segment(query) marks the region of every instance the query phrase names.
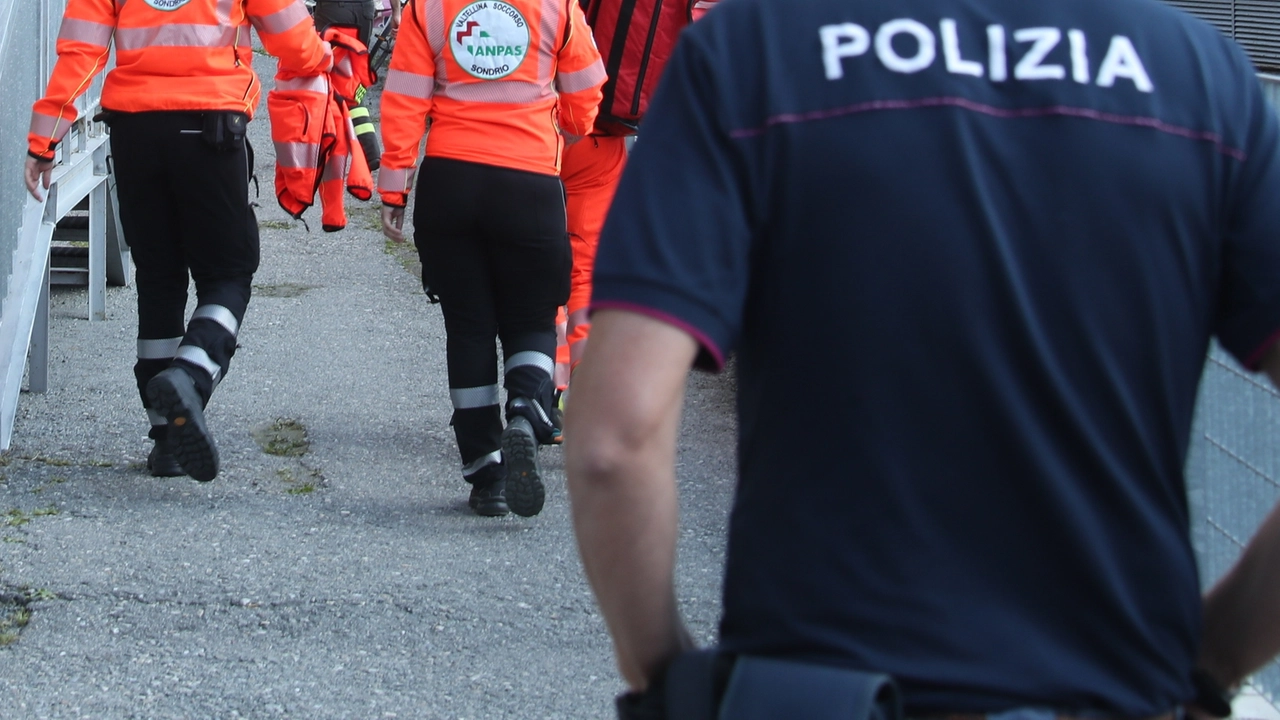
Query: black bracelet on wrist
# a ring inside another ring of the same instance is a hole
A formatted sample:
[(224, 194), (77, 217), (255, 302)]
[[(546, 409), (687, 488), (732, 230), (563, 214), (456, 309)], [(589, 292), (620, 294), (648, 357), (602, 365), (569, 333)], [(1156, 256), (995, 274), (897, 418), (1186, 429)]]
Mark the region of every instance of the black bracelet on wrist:
[(1193, 672), (1191, 677), (1195, 690), (1194, 704), (1212, 716), (1222, 718), (1230, 717), (1232, 713), (1232, 702), (1234, 693), (1225, 688), (1205, 670), (1198, 668)]

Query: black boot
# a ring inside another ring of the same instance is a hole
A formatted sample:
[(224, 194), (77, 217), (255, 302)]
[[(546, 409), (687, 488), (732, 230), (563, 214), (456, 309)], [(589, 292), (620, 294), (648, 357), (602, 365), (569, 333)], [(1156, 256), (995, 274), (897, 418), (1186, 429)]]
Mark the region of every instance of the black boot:
[(204, 403), (189, 373), (181, 367), (175, 365), (161, 372), (147, 384), (148, 404), (166, 417), (168, 423), (165, 443), (183, 470), (198, 481), (206, 482), (213, 480), (217, 476), (219, 468), (219, 457), (217, 449), (206, 423), (203, 411)]
[(550, 444), (553, 428), (550, 419), (540, 405), (526, 398), (518, 397), (510, 400), (507, 405), (507, 425), (501, 437), (504, 464), (507, 470), (507, 501), (512, 512), (524, 517), (536, 516), (543, 507), (545, 500), (545, 487), (542, 480), (537, 456), (540, 444)]
[(164, 439), (157, 439), (147, 459), (147, 468), (150, 474), (155, 477), (174, 477), (186, 475), (177, 459), (169, 449)]
[(510, 511), (505, 495), (505, 470), (502, 465), (489, 465), (466, 480), (473, 485), (468, 502), (470, 507), (477, 515), (489, 517), (499, 517), (507, 515)]

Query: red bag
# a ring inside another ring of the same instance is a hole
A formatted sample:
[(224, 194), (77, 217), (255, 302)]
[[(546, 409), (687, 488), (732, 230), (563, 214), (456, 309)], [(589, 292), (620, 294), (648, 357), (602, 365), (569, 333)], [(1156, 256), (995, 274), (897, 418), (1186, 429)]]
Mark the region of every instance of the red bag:
[(605, 64), (608, 79), (603, 87), (603, 98), (595, 126), (596, 132), (607, 135), (622, 136), (635, 134), (665, 65), (673, 51), (680, 32), (695, 19), (695, 6), (698, 17), (716, 0), (582, 0), (586, 5), (586, 18)]

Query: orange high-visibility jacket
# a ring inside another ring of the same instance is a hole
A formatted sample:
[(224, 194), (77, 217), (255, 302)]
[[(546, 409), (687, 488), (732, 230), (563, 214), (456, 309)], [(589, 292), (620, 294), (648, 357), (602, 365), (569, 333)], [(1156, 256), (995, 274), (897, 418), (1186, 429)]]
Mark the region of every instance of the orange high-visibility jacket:
[(599, 104), (606, 73), (577, 0), (409, 0), (396, 42), (381, 101), (383, 151), (378, 185), (384, 204), (404, 207), (411, 186), (420, 142), (431, 121), (424, 154), (551, 175), (558, 174), (564, 133), (579, 136), (590, 133)]
[(372, 85), (365, 46), (343, 28), (332, 27), (325, 30), (324, 39), (332, 43), (335, 65), (328, 74), (303, 78), (283, 68), (277, 73), (275, 88), (269, 92), (267, 102), (276, 154), (276, 195), (281, 208), (297, 219), (312, 205), (318, 191), (322, 207), (322, 228), (327, 231), (341, 230), (346, 224), (343, 188), (360, 200), (371, 199), (373, 191), (372, 177), (349, 116), (349, 105), (358, 87)]
[(302, 0), (68, 0), (56, 47), (58, 57), (44, 98), (35, 103), (28, 138), (30, 155), (51, 160), (56, 147), (78, 115), (73, 103), (86, 90), (94, 76), (104, 68), (114, 36), (117, 65), (108, 74), (102, 92), (102, 107), (119, 112), (170, 111), (237, 111), (252, 116), (260, 98), (260, 83), (252, 68), (251, 26), (257, 29), (267, 50), (280, 59), (280, 65), (310, 75), (326, 71), (332, 63), (329, 47), (321, 41)]

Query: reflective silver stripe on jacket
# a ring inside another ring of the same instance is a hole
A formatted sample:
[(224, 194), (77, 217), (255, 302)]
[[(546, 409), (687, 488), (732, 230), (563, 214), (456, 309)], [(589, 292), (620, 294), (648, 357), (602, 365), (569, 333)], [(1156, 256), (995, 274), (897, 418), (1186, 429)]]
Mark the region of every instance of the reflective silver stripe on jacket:
[(342, 179), (346, 176), (347, 172), (349, 156), (343, 155), (332, 154), (326, 159), (321, 178), (321, 182), (329, 181), (337, 179)]
[(249, 33), (238, 32), (239, 28), (227, 26), (180, 24), (172, 24), (141, 28), (117, 28), (115, 36), (117, 49), (123, 51), (139, 50), (150, 47), (199, 47), (214, 48), (231, 46), (233, 43), (243, 47), (250, 47)]
[(606, 73), (602, 60), (596, 60), (592, 65), (585, 69), (573, 72), (557, 74), (555, 82), (557, 90), (563, 93), (572, 93), (590, 89), (603, 82), (606, 78)]
[(29, 132), (39, 137), (48, 137), (59, 142), (69, 131), (70, 125), (68, 121), (33, 111)]
[(434, 90), (435, 82), (434, 77), (391, 68), (386, 75), (384, 92), (391, 92), (424, 100), (431, 99)]
[(58, 40), (75, 41), (102, 47), (108, 47), (114, 29), (112, 25), (105, 24), (76, 18), (64, 17), (59, 33)]
[(183, 338), (181, 336), (167, 339), (137, 339), (137, 359), (145, 359), (168, 360), (174, 357)]
[(520, 351), (506, 359), (504, 372), (509, 373), (518, 367), (531, 366), (544, 370), (550, 376), (555, 368), (554, 360), (548, 355), (535, 351)]
[(320, 148), (318, 144), (293, 142), (284, 142), (278, 141), (273, 143), (276, 153), (277, 164), (281, 167), (288, 168), (314, 168), (318, 165)]
[(453, 406), (456, 410), (480, 408), (494, 406), (500, 403), (500, 390), (497, 384), (468, 388), (450, 388), (450, 396)]
[(440, 95), (464, 102), (516, 104), (527, 104), (554, 96), (550, 83), (541, 85), (523, 81), (505, 80), (491, 80), (474, 82), (456, 83), (437, 90)]
[(559, 51), (563, 45), (564, 39), (560, 37), (565, 22), (564, 13), (566, 9), (564, 0), (542, 0), (542, 4), (540, 24), (541, 38), (538, 56), (538, 81), (549, 86), (553, 83), (555, 65)]
[(147, 407), (146, 412), (151, 425), (154, 426), (163, 426), (167, 425), (167, 419), (164, 415), (153, 409)]
[(183, 360), (204, 370), (210, 377), (215, 385), (219, 382), (221, 375), (221, 367), (212, 360), (204, 349), (194, 345), (184, 345), (179, 347), (175, 358)]
[(378, 190), (389, 192), (410, 192), (416, 170), (412, 168), (406, 169), (397, 169), (382, 167), (378, 173)]
[(490, 465), (501, 463), (502, 461), (501, 451), (495, 451), (462, 466), (462, 476), (467, 477)]
[(275, 90), (282, 91), (296, 91), (313, 92), (327, 95), (329, 91), (328, 83), (325, 76), (314, 76), (312, 77), (302, 77), (283, 80), (277, 80), (275, 84)]
[(444, 4), (442, 0), (428, 0), (424, 6), (426, 40), (437, 58), (443, 57), (446, 41), (446, 25), (448, 21), (445, 16)]
[(338, 62), (334, 64), (333, 71), (339, 76), (349, 78), (353, 76), (353, 67), (350, 55), (344, 54)]
[(238, 336), (239, 324), (232, 311), (223, 306), (210, 304), (198, 307), (193, 314), (191, 320), (204, 319), (212, 320), (220, 325), (233, 336)]
[(235, 0), (218, 0), (215, 9), (216, 17), (221, 24), (228, 25), (232, 24), (231, 14)]
[(263, 16), (250, 16), (250, 20), (260, 33), (267, 34), (277, 34), (285, 32), (293, 28), (301, 22), (309, 20), (310, 16), (302, 0), (295, 0), (292, 4), (274, 13)]

